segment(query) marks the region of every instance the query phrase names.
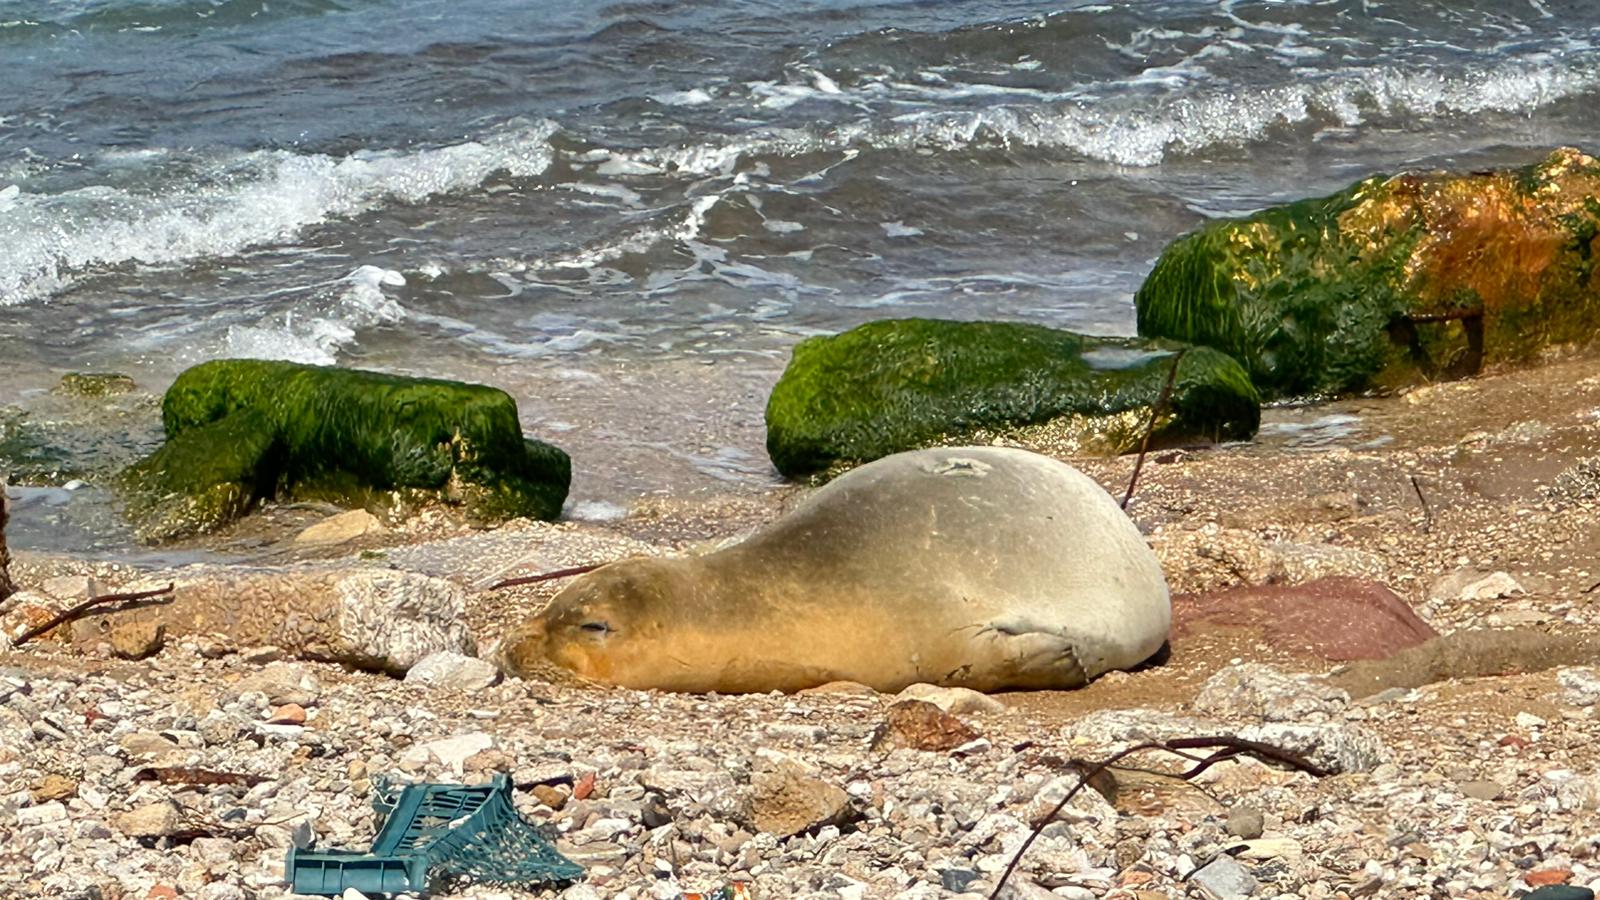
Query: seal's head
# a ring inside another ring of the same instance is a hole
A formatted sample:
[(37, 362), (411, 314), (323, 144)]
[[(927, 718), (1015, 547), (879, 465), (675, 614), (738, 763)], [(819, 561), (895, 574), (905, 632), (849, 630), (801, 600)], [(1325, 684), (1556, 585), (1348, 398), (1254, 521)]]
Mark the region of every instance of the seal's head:
[(693, 592), (681, 560), (638, 558), (609, 564), (585, 575), (560, 592), (541, 613), (520, 624), (502, 643), (502, 666), (513, 675), (549, 676), (552, 667), (588, 680), (626, 686), (658, 686), (661, 680), (663, 637), (681, 631), (678, 623)]

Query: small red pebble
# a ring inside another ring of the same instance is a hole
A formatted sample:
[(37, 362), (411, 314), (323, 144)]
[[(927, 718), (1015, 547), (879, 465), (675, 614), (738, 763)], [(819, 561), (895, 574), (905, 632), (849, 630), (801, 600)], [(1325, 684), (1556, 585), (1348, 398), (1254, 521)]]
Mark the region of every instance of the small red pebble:
[(1499, 739), (1498, 745), (1503, 747), (1512, 746), (1523, 748), (1530, 746), (1531, 741), (1527, 738), (1517, 734), (1508, 734)]
[(150, 888), (149, 892), (145, 895), (145, 900), (177, 900), (179, 895), (176, 889), (170, 886), (162, 884), (156, 884)]
[(594, 772), (590, 772), (582, 777), (575, 785), (572, 792), (572, 797), (577, 800), (583, 800), (588, 798), (594, 791), (596, 776)]
[(92, 726), (94, 722), (104, 717), (99, 711), (97, 707), (88, 707), (84, 713), (84, 722), (85, 726)]
[(1150, 872), (1137, 869), (1130, 869), (1120, 874), (1117, 879), (1119, 887), (1138, 887), (1149, 883), (1155, 879), (1155, 875)]
[(295, 725), (304, 725), (307, 715), (305, 708), (293, 703), (281, 706), (274, 710), (268, 720), (268, 724)]
[(1531, 887), (1558, 885), (1568, 883), (1574, 874), (1570, 869), (1558, 868), (1553, 868), (1529, 872), (1523, 876), (1523, 880)]

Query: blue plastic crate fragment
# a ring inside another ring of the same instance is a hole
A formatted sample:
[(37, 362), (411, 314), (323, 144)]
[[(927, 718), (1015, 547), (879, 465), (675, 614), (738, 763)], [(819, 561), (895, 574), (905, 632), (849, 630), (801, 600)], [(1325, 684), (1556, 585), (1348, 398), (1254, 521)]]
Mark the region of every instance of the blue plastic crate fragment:
[(513, 807), (509, 777), (498, 773), (490, 784), (475, 786), (429, 783), (395, 786), (380, 780), (374, 788), (373, 808), (386, 815), (369, 852), (289, 850), (285, 876), (295, 894), (336, 896), (353, 887), (367, 894), (424, 893), (430, 880), (464, 878), (476, 882), (525, 885), (577, 880), (583, 873), (582, 868), (559, 854)]

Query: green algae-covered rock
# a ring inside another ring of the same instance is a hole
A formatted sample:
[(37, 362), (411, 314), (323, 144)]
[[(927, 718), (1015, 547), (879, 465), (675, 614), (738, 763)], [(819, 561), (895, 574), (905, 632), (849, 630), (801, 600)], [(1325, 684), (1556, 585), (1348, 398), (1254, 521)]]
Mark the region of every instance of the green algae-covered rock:
[[(766, 408), (767, 449), (777, 469), (788, 477), (814, 473), (839, 463), (861, 463), (902, 450), (1048, 423), (1065, 426), (1073, 435), (1075, 449), (1115, 453), (1135, 448), (1146, 430), (1150, 407), (1159, 397), (1180, 344), (1136, 339), (1097, 338), (1031, 324), (905, 319), (870, 323), (839, 335), (811, 338), (798, 345)], [(1157, 424), (1157, 436), (1166, 442), (1197, 438), (1216, 440), (1249, 438), (1259, 423), (1258, 398), (1243, 369), (1226, 355), (1207, 348), (1190, 348), (1180, 362), (1168, 407)]]
[(1473, 373), (1482, 364), (1527, 359), (1548, 345), (1590, 341), (1600, 326), (1600, 286), (1590, 280), (1600, 225), (1600, 164), (1574, 149), (1560, 149), (1536, 165), (1516, 170), (1462, 174), (1428, 173), (1368, 178), (1335, 195), (1271, 208), (1247, 217), (1211, 223), (1169, 245), (1136, 296), (1139, 334), (1195, 342), (1225, 351), (1243, 363), (1264, 396), (1310, 395), (1399, 386), (1420, 377)]
[(570, 482), (570, 461), (562, 450), (522, 436), (514, 401), (502, 390), (478, 385), (273, 361), (223, 360), (201, 364), (182, 373), (167, 392), (161, 408), (167, 443), (125, 473), (130, 512), (146, 539), (160, 539), (208, 529), (240, 515), (261, 499), (285, 492), (363, 505), (391, 492), (416, 499), (449, 499), (463, 502), (475, 516), (493, 521), (521, 515), (549, 519), (558, 516)]

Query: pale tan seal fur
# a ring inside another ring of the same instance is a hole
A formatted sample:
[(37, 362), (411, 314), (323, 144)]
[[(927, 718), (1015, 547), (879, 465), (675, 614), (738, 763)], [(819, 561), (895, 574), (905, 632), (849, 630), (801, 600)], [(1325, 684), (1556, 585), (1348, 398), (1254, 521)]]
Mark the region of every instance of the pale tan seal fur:
[(1132, 667), (1152, 656), (1166, 640), (1171, 614), (1168, 590), (1155, 556), (1130, 520), (1099, 485), (1066, 463), (1026, 451), (988, 446), (910, 451), (871, 462), (831, 482), (773, 525), (737, 544), (699, 557), (631, 559), (601, 567), (563, 590), (544, 612), (516, 628), (502, 644), (502, 662), (513, 675), (547, 670), (552, 663), (591, 680), (636, 688), (699, 692), (789, 691), (846, 679), (891, 692), (921, 681), (983, 690), (1073, 688), (1110, 669)]

